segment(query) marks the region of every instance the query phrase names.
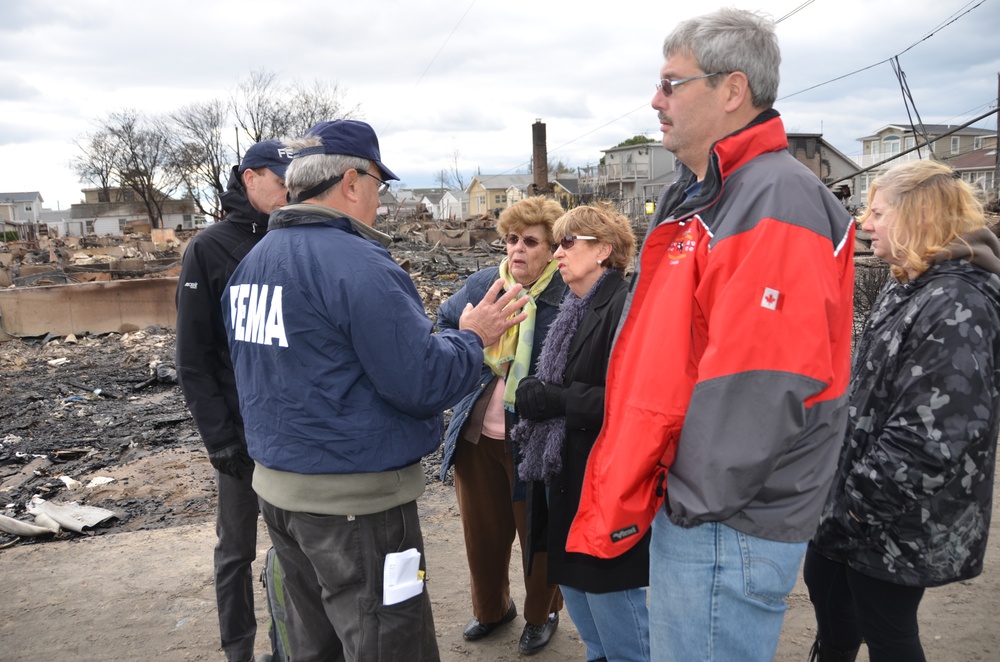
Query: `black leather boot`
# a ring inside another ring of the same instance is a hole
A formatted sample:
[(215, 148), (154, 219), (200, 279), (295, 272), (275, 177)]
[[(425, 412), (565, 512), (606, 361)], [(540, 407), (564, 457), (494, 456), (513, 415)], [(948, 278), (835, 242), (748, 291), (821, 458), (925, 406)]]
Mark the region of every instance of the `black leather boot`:
[(810, 650), (809, 662), (855, 662), (860, 646), (850, 651), (839, 651), (822, 644), (818, 637), (814, 642)]

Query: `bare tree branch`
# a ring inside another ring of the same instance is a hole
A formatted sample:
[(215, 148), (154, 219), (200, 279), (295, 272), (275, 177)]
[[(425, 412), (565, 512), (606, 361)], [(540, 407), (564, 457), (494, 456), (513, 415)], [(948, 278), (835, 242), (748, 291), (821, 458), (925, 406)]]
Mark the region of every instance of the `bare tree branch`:
[(354, 119), (360, 114), (360, 108), (356, 105), (350, 107), (346, 106), (346, 91), (336, 83), (331, 84), (317, 79), (309, 87), (295, 80), (287, 91), (288, 96), (285, 105), (289, 124), (282, 136), (302, 136), (307, 130), (318, 122), (337, 119)]
[(118, 179), (122, 186), (132, 190), (145, 206), (153, 228), (161, 228), (163, 221), (163, 203), (182, 181), (173, 157), (168, 129), (165, 122), (158, 119), (147, 118), (134, 110), (127, 109), (111, 113), (104, 122), (104, 128), (117, 142), (120, 150), (118, 163), (116, 167)]
[(852, 344), (856, 344), (867, 322), (879, 294), (890, 277), (890, 272), (887, 264), (876, 258), (860, 259), (855, 261), (854, 313), (853, 338)]
[[(230, 98), (230, 108), (238, 125), (249, 140), (250, 145), (269, 138), (280, 137), (282, 133), (274, 124), (278, 115), (281, 92), (276, 82), (276, 73), (264, 70), (252, 70), (248, 78), (237, 81), (236, 89)], [(238, 148), (239, 156), (243, 156)]]
[(117, 184), (114, 178), (119, 159), (120, 147), (117, 141), (106, 128), (101, 127), (74, 141), (80, 154), (72, 159), (71, 166), (82, 182), (89, 183), (102, 190), (104, 199), (110, 199), (110, 189)]
[[(360, 115), (359, 105), (347, 105), (345, 89), (336, 84), (316, 79), (310, 86), (299, 82), (282, 85), (274, 72), (253, 69), (247, 78), (238, 80), (228, 99), (189, 104), (162, 117), (151, 117), (129, 109), (114, 112), (94, 123), (97, 128), (75, 140), (79, 154), (70, 161), (79, 178), (104, 190), (103, 198), (111, 203), (112, 189), (130, 189), (145, 205), (153, 228), (162, 226), (164, 202), (179, 190), (191, 198), (200, 212), (218, 219), (222, 216), (220, 199), (228, 179), (229, 164), (242, 159), (241, 135), (248, 140), (243, 149), (262, 140), (300, 135), (317, 122), (324, 120), (352, 118)], [(230, 126), (236, 127), (236, 149), (232, 150), (226, 137)]]
[(220, 219), (222, 215), (220, 197), (225, 189), (232, 152), (222, 139), (227, 117), (226, 105), (219, 100), (189, 104), (170, 115), (174, 130), (172, 137), (173, 141), (174, 161), (186, 191), (193, 200), (201, 213)]
[(299, 136), (319, 121), (356, 118), (361, 114), (359, 105), (348, 106), (346, 102), (346, 91), (336, 83), (330, 83), (317, 79), (310, 86), (295, 80), (288, 86), (279, 85), (276, 74), (263, 70), (254, 70), (247, 79), (240, 80), (230, 98), (230, 108), (240, 128), (251, 144), (267, 139)]
[(452, 156), (452, 162), (450, 170), (441, 170), (438, 177), (442, 187), (454, 190), (465, 190), (467, 184), (464, 176), (459, 167), (460, 152), (455, 146)]

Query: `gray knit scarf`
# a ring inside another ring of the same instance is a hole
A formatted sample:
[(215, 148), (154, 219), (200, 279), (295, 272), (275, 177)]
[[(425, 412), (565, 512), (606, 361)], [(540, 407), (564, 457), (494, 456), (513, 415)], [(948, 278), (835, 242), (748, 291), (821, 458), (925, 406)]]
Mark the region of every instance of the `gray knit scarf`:
[[(538, 421), (520, 420), (511, 430), (510, 436), (519, 446), (521, 460), (518, 465), (519, 476), (524, 481), (541, 480), (547, 482), (562, 471), (562, 449), (565, 439), (566, 426), (565, 415)], [(603, 281), (612, 270), (608, 269), (604, 272), (586, 295), (582, 299), (570, 291), (560, 306), (559, 312), (550, 327), (540, 353), (535, 376), (543, 382), (562, 385), (571, 343), (583, 318), (590, 309), (592, 300)]]

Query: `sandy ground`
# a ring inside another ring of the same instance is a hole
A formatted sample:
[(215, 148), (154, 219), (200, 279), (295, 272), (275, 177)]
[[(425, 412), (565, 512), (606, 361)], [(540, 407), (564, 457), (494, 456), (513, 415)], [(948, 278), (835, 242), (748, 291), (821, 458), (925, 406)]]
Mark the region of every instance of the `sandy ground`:
[[(210, 518), (197, 523), (154, 530), (134, 531), (16, 546), (0, 552), (0, 575), (5, 583), (0, 602), (0, 660), (32, 660), (36, 662), (152, 660), (225, 660), (218, 646), (211, 568), (214, 528)], [(460, 634), (471, 613), (461, 527), (452, 488), (437, 483), (430, 485), (420, 503), (427, 553), (428, 578), (442, 660), (453, 662), (471, 660), (518, 660), (517, 641), (524, 622), (519, 618), (484, 642), (466, 643)], [(929, 660), (961, 662), (1000, 659), (1000, 634), (994, 624), (1000, 609), (999, 535), (994, 531), (983, 577), (928, 591), (921, 612), (922, 636)], [(170, 490), (170, 466), (177, 483), (211, 484), (210, 465), (193, 449), (165, 449), (156, 471), (151, 470), (148, 457), (130, 480), (120, 480), (121, 490)], [(789, 609), (776, 660), (804, 662), (815, 632), (810, 605), (801, 581), (789, 598)], [(569, 619), (564, 618), (550, 646), (535, 658), (541, 660), (584, 660), (584, 648)], [(269, 544), (262, 523), (257, 569)], [(266, 623), (261, 586), (257, 586), (259, 623)], [(266, 627), (258, 632), (258, 653), (268, 649)], [(515, 598), (522, 600), (524, 591), (514, 581)], [(135, 471), (136, 465), (123, 465), (118, 472)], [(519, 573), (516, 559), (511, 574)]]

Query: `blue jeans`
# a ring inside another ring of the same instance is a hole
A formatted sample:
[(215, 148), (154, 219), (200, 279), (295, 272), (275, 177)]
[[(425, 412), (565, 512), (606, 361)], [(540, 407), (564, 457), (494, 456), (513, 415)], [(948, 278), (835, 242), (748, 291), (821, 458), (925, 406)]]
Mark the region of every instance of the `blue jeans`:
[(650, 658), (649, 641), (649, 620), (646, 599), (646, 588), (632, 589), (606, 593), (588, 593), (561, 584), (560, 589), (571, 618), (587, 648), (587, 661), (605, 658), (610, 661), (635, 662), (648, 662)]
[(719, 523), (707, 523), (688, 529), (673, 525), (661, 507), (653, 522), (650, 552), (650, 623), (652, 659), (659, 662), (721, 661), (762, 662), (774, 659), (786, 607), (785, 598), (794, 586), (807, 543), (782, 543), (751, 536)]

